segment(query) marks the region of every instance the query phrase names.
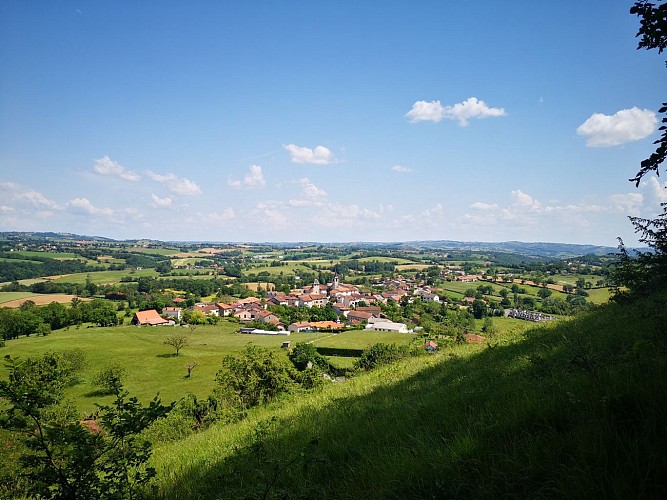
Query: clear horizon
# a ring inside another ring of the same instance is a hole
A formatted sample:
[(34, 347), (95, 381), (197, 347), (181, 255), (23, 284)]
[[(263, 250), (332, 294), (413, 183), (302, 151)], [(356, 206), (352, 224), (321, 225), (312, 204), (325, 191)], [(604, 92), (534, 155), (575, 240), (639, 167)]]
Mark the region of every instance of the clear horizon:
[(58, 2), (2, 2), (0, 12), (0, 231), (65, 232), (121, 239), (238, 242), (397, 242), (446, 240), (466, 242), (556, 242), (616, 247), (618, 236), (630, 247), (640, 246), (628, 216), (655, 217), (667, 196), (664, 179), (649, 175), (637, 189), (629, 180), (653, 151), (667, 77), (661, 55), (636, 49), (639, 20), (628, 13), (633, 2), (597, 0), (543, 4), (521, 0), (508, 5), (490, 1), (284, 2), (74, 2)]

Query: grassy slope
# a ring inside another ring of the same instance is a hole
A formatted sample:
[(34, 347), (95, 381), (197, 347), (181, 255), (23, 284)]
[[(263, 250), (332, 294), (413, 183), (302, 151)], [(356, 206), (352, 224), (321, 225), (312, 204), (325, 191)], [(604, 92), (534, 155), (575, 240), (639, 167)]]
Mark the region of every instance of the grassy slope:
[(490, 498), (509, 496), (524, 498), (554, 497), (657, 498), (667, 487), (667, 462), (664, 455), (667, 439), (664, 417), (667, 407), (666, 294), (631, 308), (610, 304), (589, 315), (508, 335), (494, 347), (463, 345), (436, 355), (408, 360), (324, 389), (313, 394), (276, 403), (272, 408), (259, 409), (239, 424), (215, 427), (178, 443), (156, 448), (153, 462), (158, 471), (159, 490), (163, 498), (261, 498), (270, 486), (269, 496), (295, 498)]

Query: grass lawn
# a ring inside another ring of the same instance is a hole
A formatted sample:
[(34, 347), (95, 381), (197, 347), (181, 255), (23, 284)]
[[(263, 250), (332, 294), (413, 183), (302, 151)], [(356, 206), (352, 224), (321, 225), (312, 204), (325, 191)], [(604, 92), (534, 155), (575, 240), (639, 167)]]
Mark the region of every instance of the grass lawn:
[(315, 345), (319, 347), (328, 347), (358, 349), (364, 349), (378, 343), (390, 344), (394, 343), (398, 345), (408, 344), (415, 338), (414, 334), (387, 332), (382, 332), (359, 330), (352, 330), (329, 336), (316, 341)]

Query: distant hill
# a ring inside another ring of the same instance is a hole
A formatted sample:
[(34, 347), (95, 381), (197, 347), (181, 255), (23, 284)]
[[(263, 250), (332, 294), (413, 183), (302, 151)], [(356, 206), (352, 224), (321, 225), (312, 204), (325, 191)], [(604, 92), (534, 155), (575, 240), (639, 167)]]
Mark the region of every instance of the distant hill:
[[(275, 243), (265, 242), (254, 242), (254, 244), (282, 247), (302, 246), (307, 247), (325, 245), (330, 246), (412, 251), (427, 250), (456, 250), (504, 252), (534, 257), (547, 258), (567, 258), (586, 255), (604, 255), (617, 253), (617, 248), (605, 246), (546, 242), (521, 242), (517, 241), (497, 242), (467, 242), (451, 240), (418, 240), (420, 241), (397, 242), (282, 242)], [(162, 242), (155, 240), (119, 240), (98, 236), (79, 235), (71, 233), (45, 232), (0, 232), (0, 239), (11, 240), (18, 240), (22, 239), (54, 241), (82, 241), (117, 242), (121, 243), (139, 242), (155, 244), (181, 244), (185, 243), (196, 244), (229, 244), (234, 242), (196, 241), (176, 241)]]

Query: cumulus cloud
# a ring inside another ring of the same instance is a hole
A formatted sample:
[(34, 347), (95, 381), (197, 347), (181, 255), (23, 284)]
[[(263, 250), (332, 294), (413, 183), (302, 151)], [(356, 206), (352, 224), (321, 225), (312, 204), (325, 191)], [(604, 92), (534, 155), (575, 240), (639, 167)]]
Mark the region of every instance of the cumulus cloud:
[(642, 187), (648, 187), (654, 199), (661, 203), (667, 202), (667, 183), (662, 183), (655, 177), (650, 177), (648, 181), (642, 182)]
[(77, 214), (85, 215), (108, 216), (112, 216), (114, 212), (109, 208), (96, 208), (87, 198), (83, 197), (84, 198), (75, 198), (66, 203), (66, 208), (71, 212)]
[(136, 182), (140, 180), (140, 175), (128, 170), (117, 162), (109, 158), (106, 154), (104, 157), (94, 160), (93, 170), (98, 174), (108, 176), (115, 176), (125, 180)]
[(323, 146), (319, 145), (312, 149), (311, 148), (298, 146), (294, 144), (289, 144), (282, 147), (290, 153), (292, 163), (307, 164), (315, 164), (322, 165), (336, 163), (338, 161), (332, 151)]
[(608, 147), (620, 145), (642, 139), (650, 135), (656, 130), (658, 119), (653, 111), (646, 109), (641, 110), (635, 106), (629, 109), (623, 109), (612, 115), (607, 115), (600, 113), (595, 113), (577, 128), (577, 134), (586, 138), (586, 145), (590, 147)]
[(242, 180), (228, 179), (228, 185), (233, 188), (238, 189), (251, 189), (264, 187), (266, 183), (263, 175), (261, 166), (252, 164), (250, 167), (249, 172)]
[(171, 208), (173, 205), (173, 199), (169, 197), (161, 198), (154, 194), (151, 194), (151, 201), (152, 199), (151, 205), (156, 208)]
[(172, 173), (165, 174), (163, 175), (147, 170), (146, 175), (155, 181), (163, 184), (171, 191), (177, 194), (191, 196), (197, 195), (201, 194), (201, 189), (195, 182), (186, 178), (181, 178)]
[(290, 199), (288, 202), (289, 205), (294, 207), (309, 206), (319, 206), (323, 205), (327, 195), (326, 191), (318, 187), (308, 178), (303, 178), (293, 182), (301, 186), (301, 197), (298, 199)]
[(408, 167), (400, 165), (395, 165), (391, 167), (391, 169), (392, 171), (400, 173), (408, 173), (412, 172), (412, 169)]
[(490, 117), (498, 117), (507, 115), (504, 108), (499, 108), (489, 107), (483, 100), (479, 100), (475, 97), (471, 97), (464, 101), (450, 106), (443, 106), (439, 100), (429, 102), (425, 101), (418, 101), (414, 103), (411, 110), (405, 115), (412, 122), (428, 121), (439, 122), (443, 119), (447, 119), (458, 120), (460, 126), (464, 127), (468, 125), (470, 118), (482, 119)]
[(610, 197), (614, 209), (618, 212), (626, 214), (630, 216), (640, 216), (640, 210), (644, 200), (644, 196), (639, 193), (627, 193), (625, 194), (615, 194)]

